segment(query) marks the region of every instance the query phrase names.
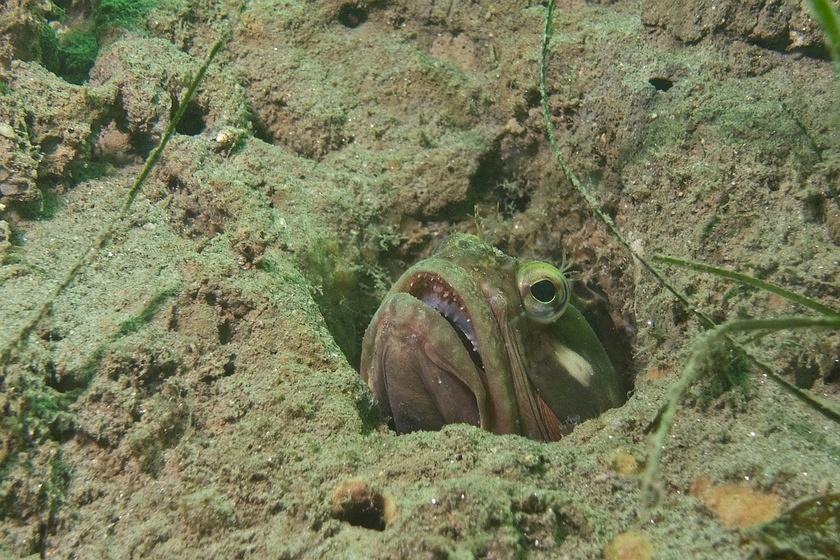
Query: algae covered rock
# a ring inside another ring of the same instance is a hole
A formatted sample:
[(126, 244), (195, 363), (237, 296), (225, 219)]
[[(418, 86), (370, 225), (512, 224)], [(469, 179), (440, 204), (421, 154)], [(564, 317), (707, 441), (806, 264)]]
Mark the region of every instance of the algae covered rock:
[(116, 96), (115, 88), (93, 88), (70, 84), (37, 64), (16, 61), (12, 65), (10, 94), (17, 104), (25, 110), (29, 143), (37, 149), (38, 156), (37, 177), (64, 177), (72, 173), (74, 165), (86, 162), (91, 154), (91, 140), (111, 110)]
[[(133, 136), (135, 145), (141, 148), (150, 146), (159, 140), (177, 109), (178, 99), (200, 64), (200, 60), (180, 51), (173, 44), (160, 39), (134, 38), (117, 42), (102, 51), (91, 72), (90, 83), (94, 86), (110, 85), (119, 92), (119, 108), (121, 125)], [(226, 125), (234, 127), (248, 127), (248, 113), (241, 87), (231, 79), (211, 70), (190, 105), (178, 128), (179, 133), (190, 135), (200, 134), (207, 127), (220, 128)]]
[(17, 201), (28, 201), (37, 200), (40, 196), (35, 181), (38, 173), (39, 155), (37, 149), (31, 145), (26, 124), (26, 114), (21, 104), (14, 96), (9, 94), (0, 96), (1, 101), (0, 106), (0, 194), (4, 198)]
[(38, 12), (51, 7), (51, 3), (12, 0), (11, 2), (0, 2), (0, 67), (6, 67), (13, 59), (29, 60), (37, 56), (39, 34), (42, 21), (39, 21)]
[(11, 246), (10, 239), (11, 234), (9, 226), (7, 222), (3, 220), (0, 220), (0, 257), (2, 257), (3, 253)]
[(824, 43), (818, 24), (811, 19), (805, 2), (786, 0), (775, 2), (768, 2), (761, 0), (734, 0), (710, 2), (706, 0), (696, 0), (675, 4), (646, 0), (643, 4), (641, 15), (645, 25), (662, 28), (683, 42), (694, 43), (710, 35), (723, 34), (771, 49), (780, 51), (801, 50), (809, 51), (823, 49)]

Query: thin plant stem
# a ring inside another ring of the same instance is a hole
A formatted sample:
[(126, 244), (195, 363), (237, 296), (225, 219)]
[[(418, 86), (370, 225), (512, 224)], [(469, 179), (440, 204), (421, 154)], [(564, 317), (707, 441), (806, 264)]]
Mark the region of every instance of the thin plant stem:
[(55, 301), (74, 281), (77, 277), (98, 255), (101, 250), (125, 221), (129, 211), (139, 191), (173, 135), (190, 102), (213, 60), (224, 44), (227, 37), (223, 35), (211, 48), (205, 60), (192, 80), (185, 94), (179, 102), (179, 107), (175, 115), (170, 121), (160, 142), (147, 159), (141, 171), (136, 178), (128, 192), (118, 215), (115, 220), (104, 226), (91, 244), (69, 270), (44, 303), (32, 315), (14, 338), (6, 346), (0, 354), (0, 367), (8, 363), (16, 349), (20, 348), (32, 332), (43, 319), (50, 314)]
[[(840, 329), (840, 316), (818, 317), (795, 316), (766, 319), (753, 319), (728, 321), (703, 334), (696, 343), (689, 359), (678, 380), (671, 385), (666, 403), (658, 417), (658, 425), (650, 438), (646, 466), (641, 478), (641, 490), (645, 505), (650, 505), (655, 502), (654, 481), (658, 474), (662, 451), (673, 423), (675, 414), (686, 391), (704, 372), (704, 360), (710, 353), (715, 344), (726, 340), (731, 333), (753, 331), (773, 331), (808, 328), (829, 329)], [(826, 403), (835, 420), (840, 420), (840, 414), (834, 406)]]
[(791, 291), (781, 286), (764, 281), (745, 274), (700, 262), (664, 255), (656, 255), (651, 258), (658, 262), (706, 273), (733, 280), (741, 284), (767, 291), (778, 295), (793, 302), (828, 316), (840, 315), (840, 313), (821, 303), (808, 297)]
[(807, 0), (812, 12), (819, 23), (828, 39), (829, 48), (835, 63), (835, 70), (840, 78), (840, 15), (828, 0)]
[[(546, 11), (546, 18), (540, 53), (539, 88), (546, 132), (555, 160), (569, 182), (585, 201), (595, 216), (600, 219), (610, 232), (630, 253), (641, 266), (655, 278), (657, 282), (674, 296), (685, 310), (696, 318), (704, 329), (712, 332), (706, 336), (722, 339), (735, 351), (759, 369), (783, 390), (831, 420), (840, 423), (840, 415), (834, 406), (803, 391), (773, 372), (769, 366), (748, 352), (744, 346), (728, 335), (744, 326), (742, 322), (733, 322), (724, 328), (719, 326), (707, 315), (691, 304), (687, 297), (668, 282), (660, 272), (638, 253), (620, 231), (610, 216), (603, 211), (594, 195), (584, 186), (564, 159), (558, 142), (549, 104), (547, 82), (548, 53), (553, 30), (553, 18), (555, 7), (555, 0), (548, 0)], [(823, 318), (797, 318), (807, 321), (828, 322), (834, 325), (838, 317), (832, 312), (831, 316)], [(758, 330), (770, 328), (775, 320), (770, 319), (771, 323), (753, 323)], [(676, 404), (672, 407), (666, 406), (671, 421), (676, 410)], [(786, 322), (787, 328), (801, 328), (794, 326), (796, 321)], [(686, 388), (694, 379), (690, 375), (684, 383)], [(661, 442), (657, 447), (656, 464), (661, 450)], [(685, 388), (677, 387), (673, 391), (679, 390), (681, 395)], [(699, 360), (699, 356), (695, 356), (695, 361)], [(809, 324), (803, 326), (818, 326)]]
[[(639, 264), (655, 278), (657, 282), (673, 295), (684, 309), (698, 320), (702, 327), (707, 330), (715, 328), (716, 324), (710, 317), (691, 304), (687, 297), (673, 286), (643, 257), (636, 251), (619, 230), (610, 216), (603, 211), (595, 197), (580, 181), (564, 160), (556, 135), (548, 100), (547, 81), (547, 64), (550, 41), (553, 31), (553, 15), (555, 7), (555, 0), (549, 0), (546, 10), (546, 19), (541, 48), (539, 80), (539, 86), (544, 119), (547, 134), (554, 157), (567, 179), (586, 202), (591, 210), (604, 224), (610, 232), (630, 253)], [(771, 368), (750, 354), (741, 344), (727, 336), (727, 342), (783, 389), (818, 411), (825, 414), (826, 408), (814, 398), (772, 372)]]

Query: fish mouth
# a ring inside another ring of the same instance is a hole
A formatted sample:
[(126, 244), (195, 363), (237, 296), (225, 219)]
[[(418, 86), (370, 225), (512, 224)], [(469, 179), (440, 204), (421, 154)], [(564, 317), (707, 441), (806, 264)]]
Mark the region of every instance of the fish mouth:
[(478, 339), (472, 318), (466, 305), (457, 291), (439, 274), (428, 272), (418, 272), (409, 279), (405, 285), (404, 291), (436, 311), (450, 324), (475, 365), (483, 372), (484, 367), (480, 352)]

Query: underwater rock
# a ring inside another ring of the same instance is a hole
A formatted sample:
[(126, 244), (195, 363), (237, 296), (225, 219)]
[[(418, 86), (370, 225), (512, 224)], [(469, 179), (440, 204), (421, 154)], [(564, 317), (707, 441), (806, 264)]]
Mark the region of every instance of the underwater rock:
[[(178, 99), (200, 62), (165, 40), (140, 38), (120, 41), (101, 52), (91, 72), (90, 83), (95, 86), (109, 85), (118, 89), (122, 115), (118, 120), (123, 129), (130, 133), (137, 149), (144, 151), (159, 141), (177, 107)], [(218, 128), (225, 126), (248, 128), (248, 113), (241, 87), (229, 78), (210, 70), (201, 87), (191, 102), (177, 129), (179, 133), (189, 135), (199, 134), (209, 127)]]
[(38, 158), (37, 178), (50, 177), (66, 177), (74, 171), (75, 166), (82, 164), (90, 157), (91, 138), (113, 106), (117, 94), (114, 88), (93, 88), (73, 85), (56, 76), (36, 63), (14, 62), (12, 66), (10, 89), (10, 94), (25, 111), (27, 126), (20, 129), (28, 134), (28, 140), (38, 153), (31, 157)]
[(3, 220), (0, 220), (0, 258), (11, 244), (9, 240), (11, 235), (11, 231), (7, 222)]
[(181, 498), (179, 508), (183, 525), (189, 530), (201, 535), (210, 535), (217, 531), (224, 530), (236, 522), (236, 512), (234, 506), (225, 494), (213, 486), (209, 486)]
[(22, 9), (13, 2), (2, 2), (0, 6), (0, 67), (7, 67), (12, 60), (30, 60), (36, 57), (37, 52), (39, 28), (40, 26), (34, 8)]
[[(102, 83), (86, 91), (135, 95), (137, 116), (150, 115), (158, 133), (170, 115), (172, 92), (183, 93), (182, 70), (192, 71), (226, 24), (239, 21), (175, 135), (122, 222), (120, 208), (153, 136), (129, 121), (121, 100), (108, 101), (90, 161), (105, 175), (83, 181), (54, 176), (36, 182), (41, 190), (56, 185), (47, 217), (9, 211), (17, 245), (8, 250), (0, 284), (0, 339), (8, 341), (107, 224), (120, 224), (111, 240), (79, 274), (9, 365), (19, 380), (3, 379), (0, 409), (18, 431), (0, 481), (0, 548), (13, 557), (39, 556), (189, 558), (197, 556), (303, 558), (598, 558), (608, 552), (647, 550), (625, 534), (643, 533), (660, 556), (735, 559), (749, 554), (744, 531), (727, 529), (685, 488), (705, 472), (719, 485), (751, 474), (751, 487), (788, 496), (820, 495), (837, 476), (838, 432), (756, 375), (755, 397), (720, 407), (686, 403), (667, 446), (662, 484), (668, 504), (652, 523), (641, 523), (632, 473), (641, 464), (648, 427), (697, 328), (592, 215), (556, 166), (545, 132), (537, 85), (545, 6), (540, 2), (275, 0), (246, 3), (240, 18), (231, 2), (159, 2), (142, 29), (109, 32), (99, 65)], [(643, 27), (638, 2), (558, 2), (546, 84), (562, 154), (632, 243), (645, 254), (676, 254), (749, 270), (834, 304), (835, 247), (824, 236), (830, 222), (804, 220), (796, 192), (838, 155), (824, 117), (831, 114), (835, 77), (830, 62), (769, 51), (723, 30), (692, 46)], [(358, 348), (361, 329), (392, 276), (431, 251), (435, 241), (453, 232), (477, 232), (512, 254), (558, 263), (565, 248), (583, 283), (610, 295), (610, 309), (625, 318), (638, 372), (652, 372), (624, 406), (579, 425), (562, 442), (546, 443), (459, 426), (397, 437), (389, 432), (343, 348)], [(668, 272), (699, 309), (764, 317), (765, 297), (688, 273)], [(228, 78), (245, 88), (263, 128), (237, 142), (240, 126), (209, 115), (227, 104)], [(5, 6), (92, 5), (91, 0), (10, 0)], [(775, 344), (778, 354), (816, 355), (814, 342)], [(366, 530), (352, 508), (386, 521), (385, 531)], [(336, 492), (339, 519), (331, 517), (333, 492), (342, 480), (363, 480)], [(147, 33), (177, 39), (175, 48), (137, 37)], [(383, 513), (388, 494), (400, 503), (393, 523)], [(46, 121), (54, 107), (38, 99), (34, 115)], [(19, 92), (1, 86), (0, 106)], [(36, 159), (42, 149), (24, 129)], [(166, 96), (160, 106), (140, 93)]]
[(21, 105), (12, 95), (3, 95), (0, 105), (0, 195), (14, 201), (25, 202), (36, 200), (41, 197), (36, 184), (38, 164), (37, 150), (30, 144), (25, 119), (26, 114)]
[(768, 2), (761, 0), (730, 0), (711, 2), (696, 0), (676, 4), (647, 0), (643, 3), (641, 14), (645, 25), (664, 29), (682, 42), (695, 43), (708, 36), (721, 33), (743, 39), (750, 43), (774, 50), (782, 51), (801, 50), (809, 51), (822, 49), (824, 45), (823, 36), (817, 24), (810, 17), (805, 3), (796, 1)]
[(697, 497), (716, 515), (723, 525), (729, 528), (749, 528), (770, 521), (778, 515), (782, 504), (782, 498), (776, 494), (762, 492), (743, 485), (733, 484), (714, 485), (708, 478), (701, 477), (692, 484), (691, 494)]

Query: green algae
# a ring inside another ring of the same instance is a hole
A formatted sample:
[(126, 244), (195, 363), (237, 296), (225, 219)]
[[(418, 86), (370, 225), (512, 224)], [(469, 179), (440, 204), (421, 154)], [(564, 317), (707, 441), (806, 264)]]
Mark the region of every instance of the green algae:
[(149, 324), (167, 300), (180, 292), (179, 287), (161, 291), (138, 314), (123, 321), (116, 332), (109, 339), (98, 346), (79, 367), (72, 379), (58, 378), (55, 373), (55, 363), (46, 356), (34, 354), (29, 357), (29, 370), (12, 368), (6, 368), (4, 412), (1, 425), (4, 439), (0, 466), (5, 465), (6, 461), (14, 460), (18, 453), (48, 440), (62, 440), (75, 429), (76, 416), (71, 408), (92, 380), (104, 356), (110, 351), (125, 337), (138, 331)]
[[(730, 320), (709, 330), (694, 341), (692, 352), (679, 377), (671, 386), (667, 401), (656, 418), (656, 427), (650, 438), (648, 457), (642, 479), (642, 493), (646, 505), (653, 505), (660, 498), (656, 495), (657, 479), (661, 455), (678, 409), (685, 391), (705, 373), (716, 370), (719, 366), (720, 349), (722, 345), (732, 345), (737, 344), (728, 337), (732, 333), (763, 331), (767, 332), (796, 329), (840, 329), (840, 315), (821, 317), (807, 317), (793, 316), (764, 319)], [(833, 404), (797, 389), (786, 381), (774, 379), (808, 405), (836, 422), (840, 417)], [(768, 368), (748, 355), (743, 347), (735, 345), (733, 352), (743, 354), (744, 360)]]
[[(300, 249), (319, 236), (320, 221), (296, 217), (293, 212), (321, 212), (316, 206), (280, 211), (289, 226), (256, 269), (241, 270), (231, 249), (234, 228), (266, 229), (266, 221), (257, 204), (232, 205), (237, 197), (260, 198), (259, 181), (235, 181), (234, 175), (280, 148), (246, 140), (230, 173), (205, 177), (223, 182), (232, 193), (224, 202), (234, 208), (224, 233), (207, 242), (195, 233), (195, 249), (188, 241), (169, 249), (156, 244), (114, 244), (117, 250), (131, 250), (133, 266), (143, 266), (149, 252), (162, 252), (188, 271), (193, 263), (231, 289), (271, 305), (238, 322), (233, 341), (210, 351), (237, 352), (236, 375), (194, 384), (198, 418), (190, 436), (169, 447), (155, 448), (153, 432), (128, 460), (114, 450), (91, 449), (108, 459), (121, 458), (134, 479), (88, 470), (90, 456), (68, 444), (77, 474), (74, 491), (83, 496), (84, 482), (91, 478), (104, 497), (67, 512), (59, 533), (50, 535), (49, 552), (68, 545), (91, 557), (111, 546), (113, 554), (169, 557), (186, 554), (307, 557), (370, 556), (372, 549), (391, 556), (447, 556), (595, 557), (614, 534), (637, 524), (632, 505), (637, 492), (632, 480), (617, 479), (598, 462), (619, 440), (639, 453), (640, 422), (652, 414), (643, 404), (659, 395), (654, 387), (641, 387), (632, 404), (580, 429), (569, 441), (549, 446), (534, 445), (516, 438), (497, 437), (458, 425), (438, 433), (396, 438), (382, 430), (382, 421), (361, 423), (354, 402), (366, 395), (331, 344), (332, 359), (294, 329), (297, 323), (317, 333), (316, 342), (325, 344), (330, 337), (323, 324), (313, 298), (330, 268), (313, 243), (312, 255)], [(675, 495), (666, 514), (645, 525), (661, 557), (703, 557), (713, 545), (722, 558), (743, 556), (738, 535), (725, 532), (708, 516), (698, 513), (696, 500)], [(673, 451), (682, 471), (668, 477), (669, 486), (685, 488), (698, 467), (691, 450), (714, 451), (703, 461), (714, 476), (741, 478), (744, 464), (763, 456), (747, 447), (712, 447), (704, 442), (727, 430), (716, 410), (700, 416), (690, 409)], [(394, 496), (403, 517), (378, 534), (326, 518), (324, 503), (337, 479), (361, 473)], [(286, 169), (265, 179), (271, 185), (289, 183), (289, 189), (315, 193), (348, 188), (332, 169), (312, 180), (313, 169), (286, 156), (269, 163)], [(779, 454), (763, 448), (768, 463), (813, 463), (817, 473), (828, 473), (824, 452), (794, 436), (782, 438)], [(356, 154), (367, 164), (391, 157), (386, 151), (368, 150), (361, 139), (332, 154), (318, 167), (341, 166), (363, 172)], [(83, 291), (113, 289), (90, 280), (105, 273), (98, 262), (81, 277), (78, 293), (71, 289), (66, 299), (83, 310), (112, 305)], [(386, 140), (405, 160), (417, 150), (404, 139), (417, 137), (411, 119), (390, 128)], [(763, 415), (800, 414), (784, 403), (739, 413), (739, 421), (763, 426)], [(201, 137), (175, 144), (176, 151), (207, 164), (211, 156), (193, 147), (207, 140)], [(259, 338), (258, 322), (275, 320), (287, 315), (269, 341)], [(796, 481), (783, 487), (787, 495), (813, 491), (813, 483)], [(86, 321), (76, 328), (95, 338), (98, 322)], [(142, 205), (133, 215), (133, 224), (145, 223), (149, 209)], [(202, 274), (183, 273), (185, 286), (206, 281)], [(112, 534), (80, 533), (80, 527), (111, 527)], [(363, 231), (372, 246), (399, 246)], [(155, 336), (178, 345), (173, 333), (161, 328)], [(110, 278), (119, 285), (140, 286), (141, 279)], [(657, 322), (665, 343), (680, 338)], [(354, 254), (335, 266), (362, 266)], [(299, 343), (304, 346), (293, 365), (287, 361)], [(177, 307), (184, 308), (191, 296), (180, 295)], [(190, 364), (184, 376), (195, 375), (200, 366)], [(149, 456), (149, 473), (136, 472)], [(111, 506), (123, 490), (130, 499)], [(304, 14), (311, 6), (288, 2)], [(109, 324), (113, 329), (121, 326), (123, 314)], [(651, 308), (641, 307), (639, 317), (648, 317)], [(106, 322), (116, 311), (96, 315)], [(211, 191), (197, 191), (203, 200), (212, 196)], [(329, 247), (323, 254), (335, 258), (337, 251)], [(816, 421), (804, 418), (802, 431)], [(214, 407), (232, 409), (224, 417)], [(89, 214), (68, 206), (83, 219)], [(390, 70), (398, 76), (401, 67), (395, 63)], [(366, 211), (381, 217), (383, 209)], [(167, 197), (159, 205), (174, 205)]]
[(93, 16), (97, 29), (103, 29), (117, 27), (127, 29), (134, 29), (140, 26), (149, 12), (160, 4), (160, 0), (101, 0), (98, 4), (98, 9), (94, 11)]
[[(86, 81), (98, 55), (103, 35), (107, 32), (116, 28), (131, 30), (139, 29), (148, 13), (160, 4), (160, 0), (102, 0), (94, 4), (94, 9), (89, 19), (76, 23), (70, 28), (59, 33), (54, 27), (46, 23), (42, 24), (40, 29), (38, 47), (42, 64), (49, 70), (73, 84), (81, 84)], [(67, 14), (62, 10), (58, 10), (59, 22), (67, 19)]]
[(840, 80), (840, 14), (834, 6), (827, 0), (808, 0), (808, 4), (816, 18), (820, 24), (828, 40), (830, 51), (835, 62), (835, 68)]
[(236, 513), (233, 505), (228, 498), (217, 489), (212, 487), (208, 487), (197, 491), (181, 499), (179, 506), (182, 514), (186, 519), (186, 523), (190, 528), (200, 534), (209, 535), (216, 531), (228, 528), (236, 523)]
[(657, 255), (654, 260), (736, 281), (742, 285), (763, 290), (780, 296), (804, 307), (818, 311), (823, 317), (780, 317), (772, 319), (752, 319), (728, 321), (711, 329), (697, 339), (690, 357), (677, 381), (672, 385), (668, 400), (657, 418), (657, 426), (650, 438), (649, 453), (642, 481), (642, 495), (649, 505), (656, 500), (654, 488), (662, 450), (673, 421), (675, 413), (686, 390), (707, 371), (716, 371), (706, 399), (713, 398), (734, 386), (747, 387), (747, 371), (750, 366), (758, 366), (772, 379), (803, 402), (836, 422), (840, 423), (840, 412), (834, 404), (800, 390), (771, 371), (769, 367), (751, 356), (743, 346), (728, 337), (729, 333), (761, 331), (765, 332), (809, 328), (840, 330), (840, 313), (810, 298), (745, 274), (702, 263)]
[(828, 560), (840, 557), (840, 494), (833, 493), (810, 498), (802, 501), (784, 513), (777, 519), (749, 532), (749, 536), (763, 546), (762, 558), (796, 560)]
[(46, 68), (71, 83), (80, 84), (86, 80), (94, 63), (99, 50), (99, 44), (96, 34), (88, 28), (82, 28), (74, 29), (59, 35), (48, 25), (44, 24), (41, 29), (40, 40), (40, 60)]
[(361, 351), (361, 340), (370, 317), (378, 305), (380, 294), (377, 290), (366, 288), (375, 284), (376, 269), (359, 264), (362, 260), (355, 248), (346, 246), (334, 239), (317, 239), (302, 256), (302, 269), (312, 290), (312, 296), (319, 307), (329, 330), (342, 352), (352, 366), (358, 367)]
[[(655, 489), (661, 454), (676, 411), (685, 392), (705, 371), (714, 370), (718, 372), (704, 394), (707, 401), (734, 386), (747, 389), (747, 366), (756, 365), (771, 379), (787, 391), (815, 410), (836, 421), (840, 420), (840, 414), (832, 404), (800, 390), (773, 372), (768, 366), (751, 355), (746, 348), (728, 335), (732, 332), (771, 331), (804, 328), (840, 329), (840, 316), (817, 302), (741, 274), (727, 272), (715, 267), (694, 263), (694, 268), (735, 279), (751, 286), (764, 288), (825, 313), (826, 317), (783, 317), (775, 319), (734, 320), (718, 325), (706, 314), (690, 303), (689, 298), (675, 287), (671, 279), (650, 264), (647, 258), (637, 250), (602, 207), (589, 186), (582, 183), (563, 156), (556, 133), (548, 98), (547, 75), (549, 46), (554, 34), (554, 18), (555, 0), (549, 0), (545, 12), (545, 23), (540, 54), (539, 86), (546, 132), (555, 161), (567, 180), (586, 202), (590, 210), (658, 283), (675, 297), (684, 310), (695, 317), (707, 332), (696, 339), (692, 353), (678, 380), (672, 385), (667, 403), (660, 411), (654, 422), (656, 427), (650, 439), (648, 458), (642, 478), (642, 498), (646, 508), (659, 501)], [(754, 106), (749, 115), (738, 110), (723, 113), (730, 121), (723, 121), (719, 136), (739, 144), (747, 131), (752, 135), (755, 127)], [(692, 264), (672, 258), (668, 264), (687, 265)], [(720, 120), (715, 116), (707, 116), (704, 120)]]
[(5, 381), (5, 395), (2, 420), (3, 444), (1, 465), (14, 458), (19, 451), (49, 440), (62, 440), (73, 428), (73, 416), (67, 410), (79, 392), (61, 392), (48, 385), (49, 373), (45, 371), (36, 372), (7, 370)]
[(211, 48), (204, 62), (192, 80), (180, 103), (177, 111), (170, 121), (161, 140), (149, 156), (125, 197), (118, 220), (103, 227), (89, 248), (82, 256), (67, 272), (63, 280), (55, 289), (53, 293), (28, 320), (18, 334), (0, 353), (0, 364), (6, 364), (16, 347), (23, 345), (26, 339), (39, 322), (50, 313), (54, 302), (61, 294), (89, 264), (115, 233), (125, 219), (141, 187), (160, 157), (175, 131), (199, 85), (203, 79), (211, 62), (224, 44), (224, 38), (218, 40)]

